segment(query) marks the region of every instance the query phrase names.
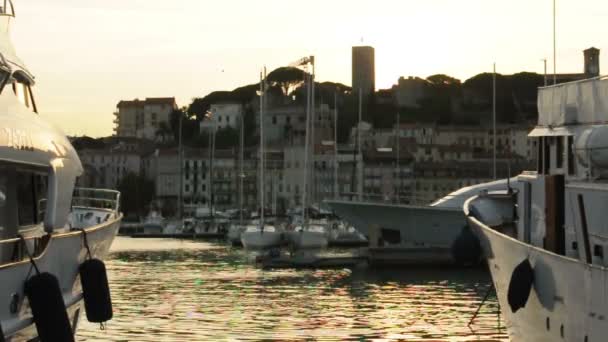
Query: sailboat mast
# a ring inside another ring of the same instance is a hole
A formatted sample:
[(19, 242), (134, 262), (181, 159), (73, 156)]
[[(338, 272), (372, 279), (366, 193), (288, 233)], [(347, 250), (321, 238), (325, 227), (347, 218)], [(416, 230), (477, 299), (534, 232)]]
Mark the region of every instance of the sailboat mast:
[(312, 87), (311, 96), (311, 147), (310, 154), (311, 152), (310, 174), (311, 194), (310, 199), (311, 203), (315, 204), (317, 195), (316, 191), (315, 172), (315, 143), (316, 145), (315, 136), (315, 124), (316, 120), (315, 101), (315, 68), (314, 57), (311, 55), (310, 60), (312, 64), (311, 89)]
[(364, 189), (363, 182), (364, 182), (363, 175), (363, 157), (361, 147), (361, 134), (362, 112), (362, 91), (360, 87), (359, 89), (358, 113), (358, 125), (357, 132), (358, 142), (357, 147), (360, 160), (358, 166), (359, 164), (359, 185), (358, 183), (359, 189), (359, 200), (362, 201), (363, 199), (363, 187)]
[(311, 91), (310, 82), (310, 77), (305, 72), (305, 78), (307, 94), (306, 99), (306, 126), (305, 131), (304, 154), (304, 170), (303, 181), (302, 204), (302, 210), (303, 226), (307, 219), (307, 192), (308, 174), (309, 152), (309, 144), (310, 136), (309, 138), (310, 112), (310, 102), (311, 98), (310, 89)]
[(264, 177), (264, 126), (263, 122), (264, 116), (264, 80), (264, 75), (261, 71), (260, 76), (260, 164), (260, 204), (261, 208), (260, 215), (260, 221), (262, 231), (264, 226), (264, 213), (265, 209), (264, 200), (264, 191), (265, 193), (264, 184), (265, 186)]
[(492, 143), (493, 149), (493, 180), (497, 179), (496, 168), (496, 148), (497, 144), (496, 137), (496, 65), (494, 62), (493, 69), (493, 145)]
[(339, 190), (338, 187), (338, 150), (337, 131), (338, 133), (337, 126), (338, 119), (337, 100), (337, 93), (334, 93), (334, 199), (337, 199)]
[(243, 225), (243, 196), (244, 172), (243, 164), (244, 158), (244, 114), (242, 111), (241, 115), (240, 132), (240, 142), (239, 165), (239, 208), (240, 224)]
[[(182, 123), (183, 113), (180, 112), (178, 134), (178, 153), (179, 175), (179, 189), (178, 196), (179, 194), (178, 203), (178, 213), (180, 220), (183, 216), (183, 164), (182, 141)], [(157, 162), (158, 164), (158, 157)]]
[(400, 160), (400, 117), (399, 112), (397, 112), (396, 119), (396, 157), (397, 175), (398, 179), (397, 180), (396, 203), (399, 204), (400, 202), (401, 179)]

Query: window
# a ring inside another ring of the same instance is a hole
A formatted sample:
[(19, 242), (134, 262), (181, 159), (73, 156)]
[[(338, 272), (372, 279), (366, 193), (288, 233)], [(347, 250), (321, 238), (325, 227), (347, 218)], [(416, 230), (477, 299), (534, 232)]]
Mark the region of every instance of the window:
[(17, 212), (19, 226), (27, 226), (36, 224), (42, 222), (46, 206), (47, 182), (47, 175), (42, 173), (28, 170), (20, 170), (18, 169), (16, 173), (16, 186), (18, 207)]
[(573, 175), (575, 173), (574, 168), (574, 164), (573, 143), (573, 136), (568, 136), (567, 139), (567, 144), (568, 172), (569, 175)]
[(556, 168), (562, 168), (563, 166), (564, 152), (563, 145), (565, 141), (564, 141), (563, 137), (555, 137), (556, 147)]
[(277, 118), (278, 117), (274, 116), (272, 118), (272, 124), (277, 124)]

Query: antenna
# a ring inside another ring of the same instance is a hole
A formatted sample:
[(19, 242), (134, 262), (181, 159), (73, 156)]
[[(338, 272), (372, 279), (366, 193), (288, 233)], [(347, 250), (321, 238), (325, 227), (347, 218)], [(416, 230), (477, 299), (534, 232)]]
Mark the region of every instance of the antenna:
[(553, 0), (553, 83), (555, 86), (556, 82), (556, 74), (557, 76), (556, 67), (556, 0)]

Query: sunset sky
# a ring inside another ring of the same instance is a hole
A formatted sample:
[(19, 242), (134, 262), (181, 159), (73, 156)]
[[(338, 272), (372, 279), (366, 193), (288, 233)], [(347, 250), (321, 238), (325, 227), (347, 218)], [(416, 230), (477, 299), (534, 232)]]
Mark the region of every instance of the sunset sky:
[[(491, 70), (494, 61), (499, 72), (506, 74), (522, 71), (543, 72), (542, 58), (547, 58), (552, 71), (552, 0), (377, 0), (373, 1), (313, 0), (308, 1), (270, 0), (255, 1), (243, 0), (205, 1), (201, 0), (14, 0), (17, 17), (13, 26), (13, 37), (18, 53), (37, 77), (36, 95), (40, 111), (71, 135), (103, 136), (112, 134), (112, 115), (118, 100), (162, 96), (175, 96), (180, 106), (187, 105), (193, 97), (203, 96), (214, 90), (227, 90), (256, 81), (261, 67), (265, 65), (271, 70), (307, 55), (316, 55), (317, 79), (351, 83), (351, 45), (373, 45), (376, 50), (376, 84), (378, 88), (389, 88), (401, 76), (427, 76), (440, 72), (464, 80), (478, 73)], [(601, 65), (607, 69), (608, 2), (604, 0), (558, 1), (557, 72), (582, 72), (582, 49), (594, 46), (602, 50)]]

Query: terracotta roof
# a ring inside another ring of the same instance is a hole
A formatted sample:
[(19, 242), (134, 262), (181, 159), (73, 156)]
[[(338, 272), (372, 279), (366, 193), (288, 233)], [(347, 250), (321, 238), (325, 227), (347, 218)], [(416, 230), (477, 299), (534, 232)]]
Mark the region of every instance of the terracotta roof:
[(157, 105), (161, 104), (176, 105), (175, 97), (167, 97), (165, 98), (147, 98), (144, 100), (135, 99), (133, 100), (121, 100), (117, 105), (118, 108), (129, 107), (142, 107), (145, 105)]
[(153, 104), (153, 105), (164, 104), (172, 105), (176, 104), (176, 101), (174, 97), (166, 97), (162, 98), (146, 98), (145, 103), (146, 104), (148, 105)]
[(137, 99), (134, 100), (130, 101), (121, 100), (117, 105), (118, 108), (129, 107), (143, 107), (145, 102)]

